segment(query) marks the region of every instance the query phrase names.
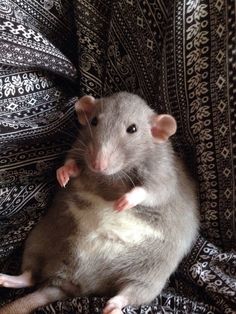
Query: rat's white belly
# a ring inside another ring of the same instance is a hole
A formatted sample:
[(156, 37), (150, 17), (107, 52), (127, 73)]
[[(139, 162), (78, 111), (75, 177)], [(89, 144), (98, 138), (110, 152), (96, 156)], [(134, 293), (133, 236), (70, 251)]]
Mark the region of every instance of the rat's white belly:
[(80, 248), (88, 249), (97, 251), (99, 248), (100, 252), (109, 250), (113, 251), (120, 251), (126, 247), (133, 246), (151, 238), (159, 240), (163, 240), (163, 235), (161, 231), (152, 227), (144, 221), (132, 214), (132, 209), (121, 212), (116, 212), (113, 208), (113, 202), (107, 202), (100, 198), (86, 193), (86, 195), (82, 194), (94, 205), (88, 208), (80, 208), (71, 203), (69, 208), (75, 219), (78, 224), (78, 240)]

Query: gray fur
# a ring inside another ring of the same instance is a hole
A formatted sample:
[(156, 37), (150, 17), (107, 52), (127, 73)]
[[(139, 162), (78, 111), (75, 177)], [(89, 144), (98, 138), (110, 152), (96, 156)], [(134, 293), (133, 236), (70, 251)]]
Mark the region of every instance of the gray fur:
[[(26, 242), (22, 270), (32, 270), (35, 282), (48, 286), (56, 286), (65, 290), (65, 285), (72, 284), (77, 287), (81, 296), (93, 293), (102, 294), (121, 294), (128, 298), (129, 303), (135, 305), (149, 302), (160, 293), (167, 281), (191, 246), (197, 234), (198, 226), (197, 200), (195, 186), (182, 163), (176, 156), (169, 141), (162, 144), (155, 144), (150, 133), (150, 120), (153, 112), (142, 99), (135, 95), (123, 92), (100, 100), (97, 106), (98, 125), (92, 128), (92, 139), (88, 126), (82, 129), (81, 136), (67, 158), (76, 158), (81, 165), (82, 171), (78, 178), (71, 179), (67, 187), (57, 194), (53, 205), (46, 215), (30, 234)], [(119, 169), (116, 173), (109, 175), (97, 174), (88, 169), (85, 150), (91, 139), (96, 147), (109, 143), (109, 147), (117, 148), (113, 151), (113, 167)], [(112, 202), (132, 188), (133, 184), (144, 186), (148, 192), (149, 200), (129, 210), (119, 213), (115, 212)], [(127, 135), (126, 129), (132, 123), (137, 124), (138, 132)], [(125, 236), (131, 227), (131, 236)], [(129, 220), (125, 226), (125, 219)], [(71, 292), (75, 295), (79, 292)]]

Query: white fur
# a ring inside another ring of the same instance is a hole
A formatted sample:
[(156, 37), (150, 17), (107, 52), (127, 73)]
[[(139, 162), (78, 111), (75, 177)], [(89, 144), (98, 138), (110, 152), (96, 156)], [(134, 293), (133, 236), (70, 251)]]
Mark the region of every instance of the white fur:
[(142, 187), (134, 187), (130, 192), (126, 193), (127, 200), (128, 200), (130, 204), (135, 206), (136, 205), (142, 202), (147, 198), (147, 194), (146, 190)]
[[(132, 214), (132, 210), (125, 210), (121, 212), (116, 212), (113, 208), (113, 202), (108, 202), (99, 197), (83, 191), (83, 198), (93, 203), (89, 208), (80, 210), (76, 207), (74, 203), (71, 203), (69, 208), (79, 226), (80, 236), (86, 235), (86, 242), (83, 237), (83, 245), (88, 248), (88, 246), (99, 246), (101, 251), (102, 250), (106, 251), (108, 245), (113, 250), (122, 250), (124, 245), (130, 244), (134, 245), (147, 238), (150, 237), (163, 240), (163, 234), (161, 230), (156, 230), (142, 220), (136, 217)], [(105, 238), (111, 241), (104, 241)]]

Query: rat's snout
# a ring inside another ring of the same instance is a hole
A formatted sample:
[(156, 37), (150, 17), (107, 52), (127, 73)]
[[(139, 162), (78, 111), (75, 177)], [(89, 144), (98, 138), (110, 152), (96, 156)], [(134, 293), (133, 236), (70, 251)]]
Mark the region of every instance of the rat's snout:
[(90, 146), (89, 152), (90, 166), (91, 170), (95, 171), (96, 172), (104, 172), (108, 167), (108, 158), (107, 154), (104, 149), (98, 150), (100, 151), (94, 151), (96, 150), (91, 147)]
[(108, 161), (107, 157), (103, 156), (105, 155), (99, 154), (91, 161), (91, 165), (93, 169), (94, 170), (100, 172), (101, 170), (101, 172), (106, 170), (108, 166)]

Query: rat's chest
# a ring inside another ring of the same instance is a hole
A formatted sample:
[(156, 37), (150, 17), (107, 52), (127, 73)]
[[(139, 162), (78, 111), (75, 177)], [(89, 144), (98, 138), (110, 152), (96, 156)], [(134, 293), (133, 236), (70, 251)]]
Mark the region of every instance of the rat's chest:
[(79, 247), (94, 250), (105, 251), (109, 250), (114, 251), (118, 251), (122, 250), (126, 247), (136, 246), (148, 239), (158, 238), (160, 239), (161, 235), (159, 231), (151, 226), (145, 221), (135, 216), (132, 209), (121, 212), (116, 212), (113, 208), (113, 202), (107, 202), (100, 198), (92, 198), (91, 195), (85, 195), (90, 201), (90, 205), (85, 208), (81, 208), (72, 203), (69, 208), (76, 222), (78, 232), (76, 236)]

